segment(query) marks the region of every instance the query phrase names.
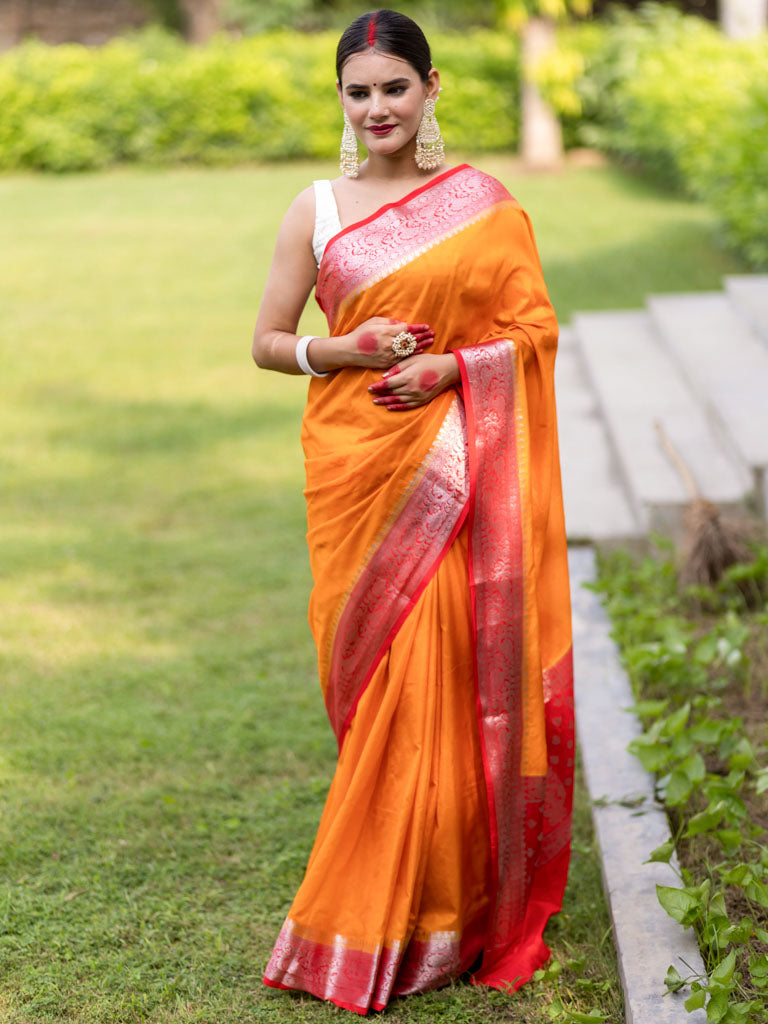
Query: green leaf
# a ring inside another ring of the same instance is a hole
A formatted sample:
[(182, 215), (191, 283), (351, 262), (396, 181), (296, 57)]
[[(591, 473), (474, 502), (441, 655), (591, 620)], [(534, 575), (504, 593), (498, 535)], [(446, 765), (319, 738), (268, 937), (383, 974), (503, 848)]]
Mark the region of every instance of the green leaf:
[(721, 872), (721, 883), (728, 884), (744, 887), (754, 880), (755, 876), (752, 866), (746, 863), (740, 863), (732, 866)]
[(764, 908), (768, 908), (768, 888), (759, 880), (755, 879), (747, 885), (746, 890), (747, 897), (751, 900), (757, 903)]
[(703, 759), (699, 753), (694, 753), (679, 764), (678, 769), (683, 772), (692, 783), (697, 783), (704, 780), (706, 773), (706, 767)]
[(709, 634), (702, 639), (696, 646), (693, 653), (694, 660), (699, 664), (708, 665), (715, 661), (718, 653), (717, 648), (717, 637), (711, 634)]
[(757, 794), (761, 794), (767, 790), (768, 790), (768, 767), (759, 770), (756, 776), (756, 783), (755, 787)]
[(687, 723), (690, 713), (691, 707), (690, 702), (686, 702), (683, 706), (669, 716), (662, 725), (662, 732), (667, 735), (673, 736), (681, 733)]
[(711, 886), (711, 881), (709, 878), (705, 878), (698, 886), (687, 886), (686, 890), (704, 901), (708, 898)]
[(730, 856), (734, 854), (742, 845), (744, 840), (741, 831), (735, 830), (718, 830), (713, 833), (715, 837), (722, 845), (726, 854)]
[[(577, 975), (583, 973), (586, 966), (587, 960), (586, 956), (582, 955), (583, 956), (574, 957), (567, 960), (564, 965), (566, 969)], [(589, 981), (588, 984), (592, 985), (593, 981)]]
[(566, 1010), (567, 1020), (575, 1023), (573, 1024), (604, 1024), (608, 1019), (607, 1015), (595, 1009), (587, 1013), (571, 1010)]
[(715, 983), (719, 985), (728, 985), (732, 979), (734, 973), (736, 956), (735, 949), (732, 949), (728, 955), (717, 965), (710, 975), (710, 984)]
[(683, 890), (673, 887), (662, 886), (657, 884), (656, 889), (658, 899), (665, 911), (674, 919), (687, 928), (700, 916), (701, 898)]
[(684, 1005), (687, 1012), (691, 1012), (696, 1009), (702, 1008), (705, 1004), (706, 998), (706, 990), (700, 989), (692, 993), (685, 1002)]
[(753, 979), (764, 979), (768, 978), (768, 954), (759, 954), (750, 958), (749, 968), (750, 974)]
[(631, 712), (641, 717), (655, 717), (663, 713), (669, 704), (669, 698), (659, 700), (646, 700), (640, 701), (624, 710)]
[(674, 852), (675, 848), (674, 841), (671, 838), (659, 846), (652, 851), (648, 859), (645, 863), (657, 863), (655, 862), (669, 863), (670, 859)]
[(728, 723), (715, 720), (704, 720), (693, 725), (689, 731), (689, 735), (695, 742), (708, 745), (715, 745), (719, 744), (728, 731)]
[(671, 761), (671, 753), (666, 747), (658, 742), (652, 746), (641, 746), (636, 741), (632, 741), (629, 746), (630, 752), (637, 757), (645, 770), (652, 773), (657, 772), (664, 768)]
[(744, 943), (748, 942), (755, 930), (753, 920), (744, 916), (739, 924), (730, 926), (724, 930), (721, 937), (725, 942), (736, 943)]
[(683, 732), (673, 738), (671, 748), (671, 753), (675, 759), (682, 760), (687, 758), (695, 747), (687, 732)]
[(683, 988), (686, 983), (674, 966), (670, 965), (664, 980), (664, 984), (669, 992), (676, 992)]
[(737, 770), (749, 768), (755, 761), (755, 755), (753, 747), (746, 737), (741, 737), (729, 759), (729, 767), (733, 770)]
[(745, 1002), (729, 1002), (727, 1012), (721, 1024), (748, 1024), (749, 1021), (752, 1004)]
[(709, 1001), (707, 1005), (707, 1021), (711, 1024), (718, 1024), (722, 1021), (726, 1014), (728, 1009), (728, 993), (724, 991), (719, 991)]
[(557, 978), (562, 973), (562, 963), (556, 959), (552, 959), (543, 970), (541, 980), (548, 982)]
[(688, 799), (692, 792), (693, 788), (693, 784), (686, 774), (678, 769), (675, 769), (671, 774), (664, 793), (664, 799), (667, 806), (677, 806), (684, 803)]
[(689, 837), (713, 830), (721, 821), (726, 811), (726, 805), (724, 801), (719, 800), (703, 811), (693, 816), (688, 823), (684, 836)]
[(721, 939), (719, 933), (726, 930), (730, 924), (726, 908), (724, 897), (722, 893), (716, 893), (709, 902), (706, 911), (706, 926), (710, 935), (717, 937), (718, 943), (718, 947), (721, 948), (726, 944)]

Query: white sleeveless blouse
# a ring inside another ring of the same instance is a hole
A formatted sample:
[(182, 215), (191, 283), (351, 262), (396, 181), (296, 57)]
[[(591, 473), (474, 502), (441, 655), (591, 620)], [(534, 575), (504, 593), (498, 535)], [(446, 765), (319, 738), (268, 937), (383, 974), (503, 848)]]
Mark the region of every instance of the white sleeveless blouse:
[(325, 179), (313, 181), (315, 196), (315, 224), (312, 245), (316, 261), (319, 266), (326, 246), (329, 240), (341, 230), (338, 209), (330, 180)]

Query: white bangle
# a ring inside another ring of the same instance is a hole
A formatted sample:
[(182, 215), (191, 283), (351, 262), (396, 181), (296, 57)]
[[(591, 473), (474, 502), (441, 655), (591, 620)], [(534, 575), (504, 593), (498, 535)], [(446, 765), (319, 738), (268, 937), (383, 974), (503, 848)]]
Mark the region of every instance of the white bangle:
[(309, 343), (319, 337), (308, 335), (300, 338), (297, 342), (295, 352), (295, 357), (298, 365), (304, 374), (316, 377), (325, 377), (329, 372), (319, 372), (313, 369), (309, 363), (307, 354)]

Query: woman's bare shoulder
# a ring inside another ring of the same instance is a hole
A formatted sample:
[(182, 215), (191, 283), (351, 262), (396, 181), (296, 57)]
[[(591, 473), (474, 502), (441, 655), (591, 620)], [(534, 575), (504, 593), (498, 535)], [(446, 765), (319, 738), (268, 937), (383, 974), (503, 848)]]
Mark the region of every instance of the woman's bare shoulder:
[(310, 185), (299, 193), (291, 203), (284, 215), (280, 229), (280, 237), (288, 240), (295, 244), (306, 242), (311, 246), (315, 220), (315, 203), (314, 188)]

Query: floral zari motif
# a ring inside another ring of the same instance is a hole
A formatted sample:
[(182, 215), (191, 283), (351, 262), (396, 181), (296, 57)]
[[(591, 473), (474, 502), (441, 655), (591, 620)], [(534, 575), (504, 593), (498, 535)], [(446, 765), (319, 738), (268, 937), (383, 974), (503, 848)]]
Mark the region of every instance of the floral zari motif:
[(466, 515), (469, 492), (466, 428), (463, 406), (457, 398), (452, 404), (434, 443), (409, 489), (399, 514), (361, 572), (347, 600), (336, 629), (326, 699), (328, 715), (340, 745), (356, 704), (391, 637), (424, 588), (445, 550), (454, 538)]
[(420, 190), (412, 194), (411, 202), (386, 205), (371, 218), (339, 233), (331, 239), (320, 267), (317, 285), (318, 300), (330, 323), (361, 294), (379, 281), (423, 255), (441, 242), (487, 216), (500, 204), (510, 199), (509, 194), (496, 180), (464, 164), (439, 176), (428, 185), (428, 201), (418, 202)]
[[(548, 718), (541, 675), (532, 654), (537, 650), (530, 638), (533, 603), (530, 544), (523, 515), (528, 470), (519, 376), (520, 362), (514, 341), (503, 340), (457, 351), (470, 430), (469, 450), (471, 487), (470, 534), (470, 577), (476, 638), (475, 657), (478, 704), (491, 822), (495, 899), (478, 980), (490, 980), (525, 940), (525, 919), (537, 871), (547, 874), (545, 865), (569, 846), (573, 753), (572, 714), (562, 713), (556, 724)], [(549, 673), (550, 702), (567, 700), (572, 678), (570, 653)], [(547, 728), (555, 748), (560, 746), (571, 773), (554, 772), (548, 758)]]

